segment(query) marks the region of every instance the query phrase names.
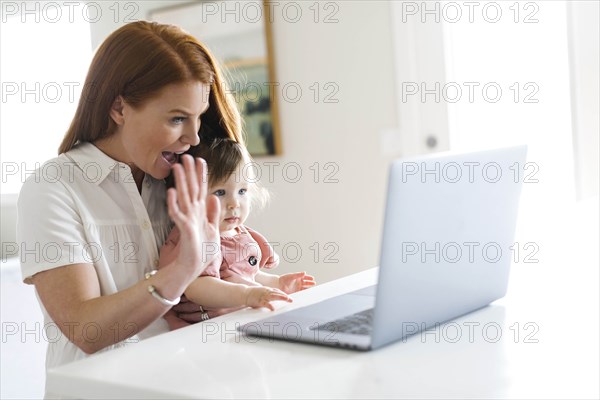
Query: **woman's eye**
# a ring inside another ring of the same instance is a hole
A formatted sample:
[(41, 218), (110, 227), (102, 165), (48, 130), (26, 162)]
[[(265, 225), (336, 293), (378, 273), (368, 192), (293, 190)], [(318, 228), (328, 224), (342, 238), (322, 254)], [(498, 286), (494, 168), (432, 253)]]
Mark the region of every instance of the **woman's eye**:
[(247, 190), (248, 189), (243, 188), (245, 189), (240, 189), (238, 193), (241, 195), (242, 195), (246, 194)]
[(212, 193), (216, 196), (221, 197), (219, 196), (224, 196), (225, 194), (225, 190), (220, 189), (215, 191)]
[(172, 122), (176, 124), (181, 124), (184, 120), (185, 122), (186, 117), (174, 117), (173, 119), (172, 117)]

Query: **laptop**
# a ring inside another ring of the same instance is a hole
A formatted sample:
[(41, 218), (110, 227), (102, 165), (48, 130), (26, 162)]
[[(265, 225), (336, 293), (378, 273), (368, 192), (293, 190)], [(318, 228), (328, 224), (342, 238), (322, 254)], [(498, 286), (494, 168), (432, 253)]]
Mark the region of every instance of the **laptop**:
[(262, 320), (242, 325), (238, 329), (246, 335), (362, 350), (376, 349), (483, 307), (506, 295), (522, 180), (525, 170), (526, 146), (514, 147), (466, 153), (446, 153), (396, 160), (390, 165), (378, 280), (377, 285), (334, 297), (314, 304), (284, 312)]

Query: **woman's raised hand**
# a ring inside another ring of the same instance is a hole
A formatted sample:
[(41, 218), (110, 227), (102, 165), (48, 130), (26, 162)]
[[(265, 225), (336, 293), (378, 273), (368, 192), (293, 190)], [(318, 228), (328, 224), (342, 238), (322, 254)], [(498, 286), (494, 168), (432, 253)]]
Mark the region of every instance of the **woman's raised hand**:
[(199, 276), (208, 264), (219, 255), (220, 243), (218, 225), (220, 206), (217, 197), (207, 195), (207, 167), (205, 161), (200, 158), (196, 159), (186, 154), (182, 156), (182, 165), (178, 164), (173, 165), (173, 170), (176, 187), (168, 190), (167, 199), (169, 215), (179, 229), (180, 236), (178, 241), (179, 253), (176, 260), (177, 264), (185, 266), (190, 278)]

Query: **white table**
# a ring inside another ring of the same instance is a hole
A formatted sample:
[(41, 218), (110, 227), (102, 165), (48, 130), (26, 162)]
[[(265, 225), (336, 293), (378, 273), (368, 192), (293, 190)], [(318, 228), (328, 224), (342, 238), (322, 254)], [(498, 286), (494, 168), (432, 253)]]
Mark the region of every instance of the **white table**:
[[(420, 334), (373, 352), (359, 352), (308, 345), (242, 337), (235, 330), (235, 322), (244, 323), (265, 317), (270, 311), (248, 309), (200, 324), (158, 336), (128, 347), (102, 354), (48, 371), (48, 391), (64, 396), (79, 398), (407, 398), (599, 398), (598, 293), (598, 234), (597, 213), (576, 218), (566, 215), (553, 221), (560, 226), (561, 235), (536, 235), (540, 250), (536, 257), (540, 263), (523, 263), (522, 259), (512, 267), (508, 295), (490, 306), (458, 319), (426, 334)], [(376, 279), (376, 269), (371, 269), (294, 295), (294, 304), (280, 306), (276, 312), (302, 306), (328, 297), (372, 284)], [(581, 225), (577, 221), (590, 219), (593, 223)], [(521, 240), (528, 240), (526, 232), (522, 232)]]

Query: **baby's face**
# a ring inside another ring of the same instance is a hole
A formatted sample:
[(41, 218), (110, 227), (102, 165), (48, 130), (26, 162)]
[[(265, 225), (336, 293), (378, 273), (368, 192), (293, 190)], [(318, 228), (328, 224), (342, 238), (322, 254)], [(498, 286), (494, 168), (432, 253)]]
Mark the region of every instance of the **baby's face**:
[(209, 187), (209, 193), (216, 195), (220, 202), (221, 210), (219, 224), (220, 234), (224, 236), (231, 236), (236, 234), (235, 228), (243, 224), (247, 218), (250, 210), (250, 201), (249, 184), (239, 169), (225, 181)]

